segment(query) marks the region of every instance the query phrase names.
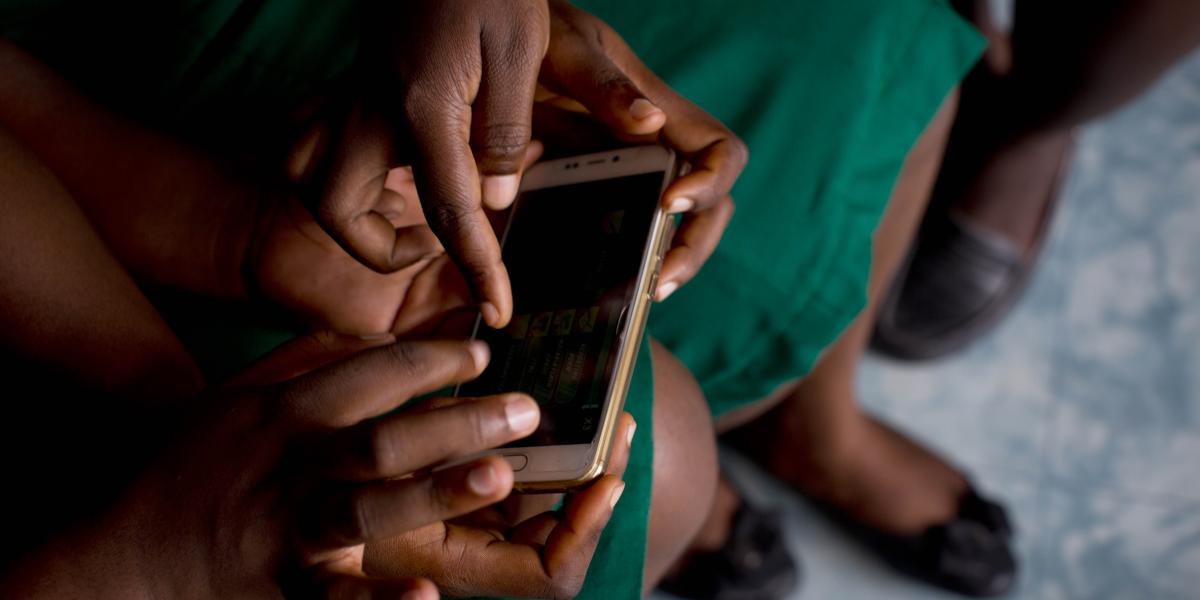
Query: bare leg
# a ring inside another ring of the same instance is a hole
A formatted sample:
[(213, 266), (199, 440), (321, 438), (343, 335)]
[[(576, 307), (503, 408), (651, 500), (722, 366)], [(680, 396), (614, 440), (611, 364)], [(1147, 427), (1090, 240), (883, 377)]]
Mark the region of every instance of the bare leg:
[(683, 365), (663, 347), (652, 341), (655, 386), (654, 424), (655, 442), (653, 498), (649, 520), (648, 544), (644, 579), (647, 592), (655, 587), (673, 563), (683, 554), (703, 524), (716, 489), (717, 473), (716, 445), (710, 412), (697, 383)]
[(1200, 44), (1200, 3), (1175, 0), (1119, 0), (1047, 2), (1036, 0), (1018, 1), (1013, 41), (1014, 62), (1009, 85), (1030, 127), (1041, 129), (1058, 129), (1074, 127), (1108, 113), (1140, 95), (1177, 61)]
[[(719, 428), (729, 428), (769, 409), (769, 413), (744, 428), (737, 437), (739, 444), (775, 474), (807, 494), (834, 505), (864, 523), (895, 533), (916, 532), (953, 517), (966, 484), (962, 476), (935, 456), (868, 417), (857, 404), (855, 384), (858, 366), (868, 341), (875, 312), (907, 250), (926, 206), (958, 102), (956, 93), (949, 98), (908, 157), (885, 214), (875, 234), (868, 307), (825, 354), (811, 374), (795, 384), (787, 386), (765, 402), (721, 421)], [(729, 515), (710, 515), (711, 526), (728, 521)]]
[(1018, 2), (1012, 41), (1012, 68), (979, 69), (965, 85), (963, 111), (951, 144), (953, 149), (938, 189), (938, 197), (973, 222), (1005, 236), (1026, 251), (1034, 247), (1058, 176), (1063, 156), (1070, 146), (1070, 130), (1112, 111), (1141, 94), (1186, 53), (1200, 45), (1200, 3), (1171, 0), (1119, 0), (1048, 2), (1036, 0)]

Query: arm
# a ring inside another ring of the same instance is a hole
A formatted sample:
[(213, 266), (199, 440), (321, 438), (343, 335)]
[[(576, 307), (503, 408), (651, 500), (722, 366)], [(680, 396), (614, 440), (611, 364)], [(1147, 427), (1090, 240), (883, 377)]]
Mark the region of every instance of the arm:
[(139, 278), (192, 291), (232, 298), (245, 296), (240, 267), (253, 224), (253, 188), (233, 178), (185, 146), (124, 121), (88, 101), (44, 65), (8, 41), (0, 42), (0, 122), (50, 169), (79, 204), (119, 260)]
[[(415, 259), (409, 268), (386, 275), (372, 271), (347, 255), (287, 192), (234, 177), (219, 164), (177, 142), (126, 122), (86, 100), (54, 73), (15, 46), (0, 40), (0, 127), (8, 127), (66, 188), (116, 257), (137, 279), (206, 295), (244, 300), (248, 275), (259, 294), (293, 312), (315, 327), (362, 335), (388, 332), (425, 334), (470, 301), (464, 284), (424, 223), (410, 180), (397, 171), (388, 180), (388, 211), (395, 225), (409, 231), (406, 241)], [(292, 158), (294, 170), (306, 170), (313, 157), (299, 150)], [(60, 261), (48, 266), (66, 268)]]
[(183, 398), (195, 394), (202, 385), (201, 377), (190, 357), (97, 234), (75, 202), (51, 172), (29, 150), (0, 125), (0, 314), (4, 318), (0, 333), (0, 344), (35, 362), (60, 368), (83, 386), (123, 398)]
[[(210, 391), (195, 407), (191, 420), (102, 519), (54, 539), (0, 576), (0, 598), (67, 598), (394, 597), (436, 598), (431, 583), (412, 577), (365, 577), (362, 566), (362, 543), (384, 539), (490, 506), (508, 496), (514, 479), (510, 466), (498, 456), (486, 456), (432, 473), (432, 466), (471, 456), (528, 435), (538, 425), (537, 404), (530, 398), (513, 394), (475, 399), (435, 410), (392, 412), (406, 400), (477, 376), (487, 364), (487, 350), (475, 343), (397, 344), (324, 335), (299, 338), (271, 354), (227, 388)], [(513, 421), (514, 413), (533, 417)], [(432, 435), (410, 435), (416, 429)], [(519, 574), (532, 579), (536, 571)]]

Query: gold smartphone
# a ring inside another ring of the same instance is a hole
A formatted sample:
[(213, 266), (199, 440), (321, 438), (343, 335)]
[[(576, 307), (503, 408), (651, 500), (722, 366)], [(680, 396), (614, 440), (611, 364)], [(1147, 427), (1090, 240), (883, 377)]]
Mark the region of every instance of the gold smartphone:
[(514, 311), (511, 323), (504, 330), (494, 330), (477, 322), (473, 336), (490, 344), (492, 361), (478, 379), (460, 386), (455, 395), (478, 396), (517, 391), (529, 394), (541, 405), (542, 420), (535, 434), (489, 453), (502, 455), (513, 467), (518, 492), (562, 492), (586, 484), (603, 475), (631, 378), (663, 257), (670, 244), (674, 220), (661, 209), (661, 196), (667, 185), (681, 172), (673, 151), (659, 146), (643, 146), (541, 162), (523, 175), (521, 189), (501, 238), (503, 256), (512, 284)]

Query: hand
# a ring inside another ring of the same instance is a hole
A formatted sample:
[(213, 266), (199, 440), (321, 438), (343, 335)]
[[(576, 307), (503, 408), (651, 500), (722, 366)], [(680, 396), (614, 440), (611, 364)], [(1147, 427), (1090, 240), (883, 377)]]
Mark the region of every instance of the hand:
[(614, 444), (608, 473), (584, 490), (567, 495), (560, 513), (542, 512), (513, 526), (499, 507), (489, 507), (457, 519), (432, 524), (383, 541), (367, 544), (365, 558), (366, 572), (372, 575), (390, 577), (427, 577), (448, 595), (464, 597), (491, 596), (534, 598), (571, 598), (580, 591), (601, 535), (624, 488), (621, 478), (625, 468), (635, 427), (631, 416), (623, 414), (616, 435), (620, 443)]
[(362, 543), (386, 538), (474, 511), (507, 497), (514, 477), (507, 463), (494, 455), (431, 474), (430, 466), (510, 442), (531, 433), (538, 424), (538, 407), (530, 398), (516, 394), (462, 401), (436, 409), (390, 414), (410, 397), (477, 376), (489, 360), (484, 345), (463, 343), (370, 344), (358, 339), (326, 335), (303, 338), (272, 354), (230, 386), (196, 402), (196, 418), (126, 494), (112, 514), (93, 527), (62, 538), (21, 565), (0, 591), (7, 597), (49, 596), (130, 597), (279, 597), (285, 593), (339, 597), (414, 594), (419, 598), (434, 598), (437, 592), (427, 581), (411, 578), (370, 578), (362, 572)]
[(407, 267), (415, 258), (412, 250), (425, 232), (413, 229), (396, 229), (383, 214), (383, 183), (388, 169), (399, 164), (412, 164), (428, 223), (463, 270), (488, 325), (503, 326), (511, 316), (511, 288), (501, 261), (498, 243), (482, 207), (504, 208), (515, 196), (530, 134), (530, 120), (537, 75), (550, 33), (545, 0), (478, 0), (450, 3), (439, 0), (414, 0), (405, 2), (373, 3), (378, 12), (367, 19), (379, 26), (366, 34), (359, 72), (363, 74), (361, 104), (347, 112), (338, 131), (314, 135), (312, 145), (329, 148), (323, 165), (313, 173), (319, 182), (314, 214), (331, 235), (352, 255), (376, 271), (390, 272)]
[(428, 223), (465, 274), (486, 323), (497, 328), (509, 322), (512, 306), (510, 283), (500, 257), (500, 248), (483, 210), (507, 208), (517, 192), (523, 157), (531, 136), (531, 113), (537, 82), (579, 102), (623, 137), (659, 140), (681, 152), (697, 169), (671, 186), (664, 199), (672, 212), (692, 212), (667, 260), (659, 294), (689, 279), (711, 252), (733, 212), (728, 193), (746, 161), (746, 147), (721, 124), (673, 92), (642, 65), (619, 37), (599, 20), (559, 0), (486, 0), (450, 4), (437, 0), (391, 3), (371, 20), (387, 24), (365, 44), (363, 72), (375, 83), (335, 135), (328, 131), (310, 136), (312, 147), (330, 148), (320, 169), (296, 172), (297, 178), (321, 181), (315, 200), (317, 219), (353, 256), (382, 273), (401, 269), (415, 261), (428, 234), (419, 228), (397, 228), (385, 217), (383, 184), (389, 167), (411, 161)]
[[(413, 261), (409, 266), (391, 273), (381, 273), (367, 267), (345, 252), (297, 201), (285, 195), (276, 196), (260, 194), (256, 201), (258, 208), (243, 268), (252, 277), (247, 287), (294, 312), (316, 329), (331, 329), (342, 333), (365, 336), (391, 332), (397, 335), (425, 337), (467, 337), (475, 321), (475, 304), (468, 285), (461, 273), (432, 235), (425, 237), (415, 233), (427, 230), (411, 168), (399, 167), (387, 172), (380, 204), (375, 208), (396, 230), (413, 233), (396, 242)], [(289, 170), (293, 173), (311, 171), (319, 158), (311, 144), (299, 144), (291, 156)], [(526, 149), (521, 168), (531, 166), (540, 157), (542, 145), (533, 141)]]
[[(747, 146), (727, 127), (670, 88), (639, 60), (627, 44), (604, 22), (562, 0), (551, 0), (551, 43), (543, 65), (541, 84), (546, 88), (539, 98), (547, 104), (570, 110), (585, 110), (607, 126), (608, 131), (626, 142), (659, 143), (673, 149), (693, 167), (690, 173), (672, 183), (663, 194), (663, 207), (670, 213), (686, 213), (664, 261), (655, 298), (661, 301), (693, 277), (715, 249), (735, 210), (730, 192), (748, 159)], [(569, 129), (542, 121), (537, 132), (549, 148), (575, 145), (590, 137), (579, 129), (588, 127), (577, 119), (569, 119)], [(538, 111), (558, 124), (564, 121), (551, 110)]]
[[(330, 329), (346, 334), (369, 336), (389, 333), (422, 337), (445, 334), (444, 327), (456, 317), (474, 322), (474, 303), (469, 290), (457, 267), (435, 242), (426, 246), (426, 253), (401, 270), (385, 274), (372, 270), (350, 256), (316, 222), (309, 211), (291, 197), (260, 197), (260, 206), (247, 252), (245, 272), (251, 277), (248, 286), (266, 299), (287, 308), (315, 329)], [(409, 169), (396, 169), (389, 174), (387, 188), (389, 198), (386, 213), (390, 223), (397, 228), (416, 228), (424, 225)]]

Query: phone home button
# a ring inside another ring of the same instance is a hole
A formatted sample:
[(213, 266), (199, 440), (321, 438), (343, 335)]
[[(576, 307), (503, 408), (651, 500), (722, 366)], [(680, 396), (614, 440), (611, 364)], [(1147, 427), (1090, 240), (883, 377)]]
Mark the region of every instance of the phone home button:
[(502, 455), (502, 458), (506, 460), (510, 465), (513, 471), (515, 472), (523, 470), (528, 464), (528, 458), (526, 455), (518, 454), (514, 454), (510, 455)]

